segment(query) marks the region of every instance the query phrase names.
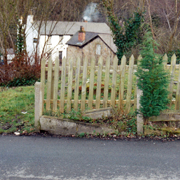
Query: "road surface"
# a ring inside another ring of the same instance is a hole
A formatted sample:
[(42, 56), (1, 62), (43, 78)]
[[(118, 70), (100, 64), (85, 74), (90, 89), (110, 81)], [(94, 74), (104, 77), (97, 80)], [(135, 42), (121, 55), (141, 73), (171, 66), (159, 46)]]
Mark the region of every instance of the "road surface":
[(114, 180), (147, 180), (145, 179), (154, 180), (180, 180), (180, 141), (170, 142), (148, 141), (132, 141), (91, 139), (69, 138), (36, 137), (20, 136), (0, 136), (0, 180), (77, 180), (107, 180), (105, 179)]

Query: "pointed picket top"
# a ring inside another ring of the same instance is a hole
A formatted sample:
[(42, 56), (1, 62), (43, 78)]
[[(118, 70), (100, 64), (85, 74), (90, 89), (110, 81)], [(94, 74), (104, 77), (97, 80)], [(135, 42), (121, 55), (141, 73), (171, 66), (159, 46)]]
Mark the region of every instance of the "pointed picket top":
[(176, 55), (174, 53), (173, 56), (171, 58), (171, 74), (173, 70), (173, 74), (174, 72), (174, 71), (176, 63)]
[(134, 55), (132, 54), (130, 58), (129, 62), (132, 61), (134, 61)]
[(164, 60), (168, 59), (168, 57), (166, 53), (165, 54), (163, 57), (163, 61)]
[(171, 58), (171, 62), (173, 62), (173, 64), (176, 64), (176, 55), (174, 53), (173, 56)]
[(124, 54), (121, 59), (121, 63), (123, 61), (126, 61), (126, 56)]
[(166, 53), (163, 57), (163, 61), (164, 67), (165, 69), (167, 67), (168, 57)]
[(116, 55), (113, 60), (117, 60), (118, 62), (118, 58), (117, 55)]
[(139, 61), (142, 60), (142, 57), (143, 56), (139, 55), (137, 60)]
[(174, 52), (173, 56), (176, 57), (176, 54)]

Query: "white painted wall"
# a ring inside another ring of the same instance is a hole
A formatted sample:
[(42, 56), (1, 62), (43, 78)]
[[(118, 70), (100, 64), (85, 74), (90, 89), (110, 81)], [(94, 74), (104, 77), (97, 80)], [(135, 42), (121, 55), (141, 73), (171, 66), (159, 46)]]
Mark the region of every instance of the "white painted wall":
[[(63, 58), (67, 56), (67, 51), (68, 45), (65, 43), (70, 40), (71, 36), (69, 35), (65, 35), (61, 36), (57, 35), (52, 35), (51, 40), (51, 44), (49, 44), (46, 42), (48, 38), (48, 36), (46, 35), (40, 35), (39, 39), (39, 43), (38, 52), (39, 57), (42, 55), (46, 55), (49, 50), (51, 49), (52, 51), (52, 59), (55, 60), (58, 56), (59, 58), (59, 51), (62, 51), (62, 56)], [(33, 43), (33, 39), (36, 38), (38, 38), (38, 33), (36, 29), (34, 28), (33, 23), (33, 15), (28, 15), (27, 19), (26, 30), (25, 29), (26, 35), (26, 49), (29, 57), (34, 57), (37, 43)]]
[(67, 41), (72, 37), (69, 35), (60, 36), (58, 35), (52, 35), (51, 38), (51, 44), (48, 44), (47, 42), (48, 38), (49, 37), (45, 35), (41, 35), (40, 38), (40, 55), (42, 55), (42, 52), (45, 56), (46, 54), (46, 52), (50, 52), (51, 50), (52, 54), (52, 57), (53, 61), (58, 57), (59, 59), (59, 51), (62, 51), (62, 56), (63, 58), (67, 56), (67, 51), (68, 45), (66, 45)]
[(26, 49), (28, 56), (32, 58), (33, 59), (35, 54), (36, 48), (37, 43), (33, 43), (33, 39), (36, 38), (38, 38), (38, 33), (36, 29), (34, 28), (33, 23), (33, 15), (28, 15), (27, 20), (25, 32), (26, 34)]

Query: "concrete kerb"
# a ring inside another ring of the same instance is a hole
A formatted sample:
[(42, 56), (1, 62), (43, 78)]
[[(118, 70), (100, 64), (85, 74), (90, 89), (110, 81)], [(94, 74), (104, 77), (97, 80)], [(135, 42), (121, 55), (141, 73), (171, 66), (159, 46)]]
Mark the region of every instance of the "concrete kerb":
[(92, 124), (76, 121), (67, 119), (63, 119), (55, 117), (46, 116), (42, 116), (41, 118), (40, 116), (40, 122), (41, 130), (47, 131), (52, 134), (61, 135), (77, 135), (82, 133), (93, 134), (106, 134), (115, 133), (116, 131), (115, 129), (102, 125), (96, 124)]

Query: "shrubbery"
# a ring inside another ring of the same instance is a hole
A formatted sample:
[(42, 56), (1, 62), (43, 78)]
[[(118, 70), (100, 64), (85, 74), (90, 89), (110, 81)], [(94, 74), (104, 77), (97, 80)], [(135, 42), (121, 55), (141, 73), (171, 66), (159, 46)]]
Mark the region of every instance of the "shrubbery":
[(143, 94), (140, 99), (140, 103), (141, 105), (140, 110), (146, 122), (147, 119), (152, 116), (158, 116), (162, 110), (167, 109), (167, 105), (169, 101), (168, 98), (168, 90), (167, 90), (169, 82), (169, 78), (168, 74), (164, 69), (162, 57), (160, 59), (159, 56), (153, 51), (156, 47), (156, 42), (153, 40), (152, 35), (149, 31), (148, 33), (146, 33), (142, 47), (141, 56), (142, 54), (142, 59), (139, 63), (136, 75), (137, 75), (138, 79), (138, 88), (142, 90)]
[(28, 60), (28, 62), (22, 61), (18, 61), (15, 59), (14, 58), (11, 64), (7, 65), (0, 66), (0, 86), (6, 86), (10, 87), (14, 86), (18, 86), (33, 85), (40, 77), (40, 63), (35, 64), (31, 64)]

